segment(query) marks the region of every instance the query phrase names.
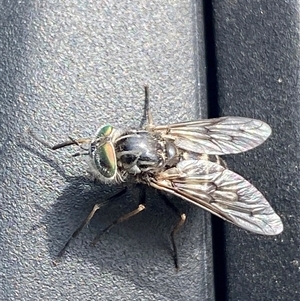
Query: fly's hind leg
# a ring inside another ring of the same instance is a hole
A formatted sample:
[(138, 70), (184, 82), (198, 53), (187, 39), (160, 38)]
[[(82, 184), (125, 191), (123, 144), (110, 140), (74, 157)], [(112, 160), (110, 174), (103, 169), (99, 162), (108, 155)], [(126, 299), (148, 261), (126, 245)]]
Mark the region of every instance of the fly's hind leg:
[(150, 108), (149, 92), (149, 88), (146, 84), (144, 87), (145, 98), (144, 105), (144, 115), (140, 125), (141, 128), (146, 128), (146, 130), (151, 130), (151, 129), (153, 126), (153, 120)]
[(150, 108), (149, 90), (149, 86), (144, 86), (145, 92), (145, 109), (146, 117), (148, 124), (149, 127), (153, 126), (153, 119)]
[(158, 191), (160, 195), (168, 207), (172, 209), (176, 214), (176, 215), (180, 217), (179, 221), (178, 222), (173, 228), (170, 234), (171, 241), (173, 250), (173, 257), (176, 270), (179, 270), (178, 258), (178, 254), (177, 247), (175, 239), (175, 235), (178, 231), (184, 224), (186, 220), (186, 214), (180, 212), (178, 208), (170, 201), (166, 195), (159, 191)]
[(64, 254), (72, 239), (76, 238), (84, 227), (89, 224), (90, 221), (98, 209), (108, 202), (108, 201), (116, 198), (119, 197), (127, 192), (127, 187), (126, 187), (120, 191), (116, 194), (113, 195), (107, 199), (106, 200), (105, 202), (101, 203), (95, 205), (92, 210), (89, 214), (83, 221), (77, 229), (76, 229), (68, 240), (60, 251), (57, 256), (58, 259), (62, 257)]
[(123, 222), (136, 215), (142, 211), (146, 208), (145, 205), (146, 194), (145, 193), (146, 189), (145, 189), (144, 185), (138, 185), (138, 186), (140, 189), (139, 202), (139, 206), (135, 209), (132, 211), (128, 213), (123, 215), (114, 221), (104, 229), (99, 232), (98, 233), (92, 242), (92, 245), (95, 245), (102, 235), (107, 232), (113, 227), (118, 224)]

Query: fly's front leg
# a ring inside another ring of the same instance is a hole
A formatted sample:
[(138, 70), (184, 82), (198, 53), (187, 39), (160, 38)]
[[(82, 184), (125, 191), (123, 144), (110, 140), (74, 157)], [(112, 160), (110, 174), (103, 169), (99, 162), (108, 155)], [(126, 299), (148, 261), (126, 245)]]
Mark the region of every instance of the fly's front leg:
[(139, 204), (137, 208), (132, 211), (128, 213), (123, 215), (117, 219), (115, 220), (108, 226), (104, 229), (99, 232), (98, 233), (92, 242), (92, 245), (95, 245), (99, 239), (103, 234), (107, 232), (113, 227), (118, 224), (123, 222), (136, 215), (142, 211), (146, 208), (145, 205), (146, 194), (145, 193), (146, 190), (144, 185), (138, 185), (138, 186), (140, 190), (139, 200)]
[(180, 217), (179, 221), (178, 222), (173, 228), (170, 234), (171, 241), (173, 250), (173, 257), (176, 270), (179, 270), (178, 257), (178, 252), (176, 243), (175, 239), (175, 235), (178, 231), (184, 224), (186, 220), (186, 214), (180, 212), (178, 208), (168, 199), (168, 197), (159, 191), (158, 191), (160, 195), (168, 207), (172, 209), (176, 214), (176, 215)]
[(84, 138), (74, 139), (70, 137), (68, 141), (65, 141), (61, 143), (54, 145), (49, 144), (48, 141), (45, 140), (37, 136), (35, 132), (34, 132), (29, 128), (25, 131), (30, 135), (37, 141), (43, 145), (47, 148), (52, 150), (56, 150), (62, 148), (73, 145), (76, 145), (83, 149), (83, 150), (87, 151), (89, 150), (84, 148), (80, 145), (86, 143), (90, 143), (91, 139), (92, 138)]
[(104, 202), (100, 204), (100, 203), (95, 205), (92, 210), (89, 214), (83, 221), (77, 229), (76, 229), (68, 240), (60, 251), (57, 256), (57, 258), (61, 258), (64, 254), (72, 239), (76, 238), (81, 231), (85, 226), (89, 224), (90, 221), (98, 209), (108, 202), (108, 201), (116, 198), (119, 197), (127, 192), (127, 187), (125, 187), (125, 188), (116, 194), (115, 194), (110, 197)]

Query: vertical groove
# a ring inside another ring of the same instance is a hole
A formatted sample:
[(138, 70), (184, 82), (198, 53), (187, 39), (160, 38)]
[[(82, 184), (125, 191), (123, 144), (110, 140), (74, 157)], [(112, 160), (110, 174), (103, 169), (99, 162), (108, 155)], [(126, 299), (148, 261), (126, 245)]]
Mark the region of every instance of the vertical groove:
[(203, 2), (204, 33), (205, 39), (205, 46), (206, 62), (207, 70), (206, 74), (207, 84), (207, 90), (208, 112), (208, 118), (219, 117), (218, 93), (217, 70), (216, 54), (215, 39), (214, 23), (213, 10), (213, 6), (211, 1), (204, 1)]
[[(217, 71), (217, 67), (215, 38), (213, 8), (212, 1), (203, 1), (204, 34), (205, 38), (205, 47), (207, 71), (206, 75), (207, 81), (207, 96), (208, 118), (219, 117), (218, 92)], [(227, 300), (227, 283), (226, 266), (225, 241), (224, 222), (219, 218), (212, 216), (212, 235), (213, 253), (214, 277), (215, 299), (217, 301), (222, 301)]]

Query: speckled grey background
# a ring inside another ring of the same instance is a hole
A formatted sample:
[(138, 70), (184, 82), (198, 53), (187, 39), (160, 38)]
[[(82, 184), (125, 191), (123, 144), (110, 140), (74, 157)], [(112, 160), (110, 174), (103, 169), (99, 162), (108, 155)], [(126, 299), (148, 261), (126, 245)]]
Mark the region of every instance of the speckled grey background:
[(206, 115), (205, 81), (203, 61), (201, 8), (191, 1), (58, 1), (8, 1), (0, 5), (0, 34), (1, 58), (0, 62), (1, 132), (1, 191), (0, 250), (1, 300), (187, 300), (213, 300), (210, 225), (209, 215), (188, 205), (175, 200), (180, 209), (188, 214), (188, 221), (178, 236), (179, 257), (181, 269), (177, 274), (174, 269), (168, 235), (176, 220), (173, 212), (162, 203), (156, 193), (150, 190), (147, 199), (149, 206), (146, 211), (112, 230), (102, 238), (95, 248), (90, 246), (90, 242), (99, 229), (103, 228), (116, 217), (136, 207), (135, 192), (101, 209), (91, 223), (69, 247), (66, 255), (56, 267), (52, 263), (53, 259), (73, 231), (96, 203), (115, 188), (92, 183), (86, 171), (86, 163), (80, 158), (70, 158), (71, 152), (67, 149), (56, 152), (47, 150), (26, 134), (25, 129), (29, 126), (40, 136), (52, 143), (63, 141), (68, 135), (77, 136), (92, 135), (99, 125), (110, 123), (117, 127), (139, 127), (143, 114), (143, 84), (149, 84), (153, 116), (156, 123), (167, 123), (187, 120)]

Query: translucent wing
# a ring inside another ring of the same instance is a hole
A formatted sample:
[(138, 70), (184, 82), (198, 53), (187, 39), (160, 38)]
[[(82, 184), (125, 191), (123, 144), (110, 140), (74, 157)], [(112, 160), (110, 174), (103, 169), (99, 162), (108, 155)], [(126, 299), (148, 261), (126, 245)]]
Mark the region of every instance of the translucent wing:
[(233, 154), (243, 152), (256, 147), (265, 141), (271, 135), (271, 129), (269, 125), (259, 120), (241, 117), (222, 117), (220, 118), (194, 121), (183, 123), (150, 127), (155, 132), (159, 132), (163, 138), (168, 139), (173, 141), (177, 147), (192, 152), (216, 155)]
[(259, 234), (270, 235), (275, 235), (281, 233), (283, 229), (283, 225), (280, 218), (274, 211), (261, 193), (251, 184), (239, 175), (225, 168), (218, 164), (202, 160), (183, 160), (177, 164), (177, 166), (159, 174), (157, 177), (152, 179), (150, 185), (155, 188), (165, 191), (184, 199), (228, 221), (245, 229)]

